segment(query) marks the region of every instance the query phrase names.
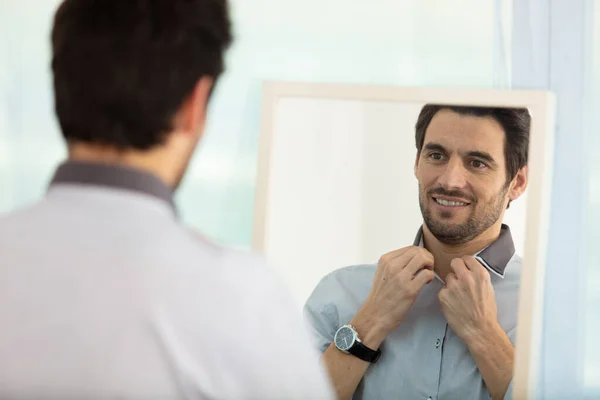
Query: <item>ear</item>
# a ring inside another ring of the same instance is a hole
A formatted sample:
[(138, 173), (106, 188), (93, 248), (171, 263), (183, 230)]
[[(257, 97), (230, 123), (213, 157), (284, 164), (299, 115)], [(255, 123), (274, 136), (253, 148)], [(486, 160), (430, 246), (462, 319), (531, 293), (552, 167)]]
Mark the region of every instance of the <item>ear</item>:
[(528, 165), (519, 170), (517, 174), (511, 183), (509, 192), (508, 196), (511, 201), (515, 200), (521, 196), (527, 188), (528, 180)]
[(205, 124), (207, 112), (208, 103), (214, 81), (212, 77), (202, 76), (197, 82), (189, 96), (185, 99), (176, 116), (175, 121), (175, 125), (176, 131), (186, 134), (195, 135), (201, 134)]

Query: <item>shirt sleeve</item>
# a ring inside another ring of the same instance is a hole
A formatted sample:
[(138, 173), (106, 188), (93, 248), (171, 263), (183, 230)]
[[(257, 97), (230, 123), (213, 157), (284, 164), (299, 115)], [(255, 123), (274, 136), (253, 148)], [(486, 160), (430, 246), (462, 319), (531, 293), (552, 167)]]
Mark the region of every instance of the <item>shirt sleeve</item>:
[(339, 327), (339, 314), (336, 306), (331, 301), (331, 294), (328, 288), (329, 282), (329, 277), (325, 277), (319, 283), (307, 301), (304, 307), (304, 320), (314, 345), (321, 353), (325, 352), (333, 341), (336, 332)]

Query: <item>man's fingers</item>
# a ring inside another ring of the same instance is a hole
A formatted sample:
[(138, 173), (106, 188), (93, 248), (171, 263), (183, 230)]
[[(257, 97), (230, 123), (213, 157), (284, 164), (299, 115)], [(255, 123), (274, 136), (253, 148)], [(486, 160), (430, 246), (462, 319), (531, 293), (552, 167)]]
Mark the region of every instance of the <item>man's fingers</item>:
[(430, 282), (434, 279), (435, 279), (435, 276), (433, 271), (428, 269), (421, 269), (416, 275), (413, 280), (413, 284), (420, 290), (424, 285)]
[(453, 273), (459, 278), (464, 277), (468, 275), (469, 271), (466, 266), (464, 261), (460, 258), (456, 258), (452, 260), (450, 265)]
[[(387, 254), (382, 257), (380, 261), (380, 266), (381, 264), (393, 267), (402, 270), (406, 268), (413, 258), (420, 254), (425, 255), (422, 257), (430, 257), (433, 261), (433, 257), (428, 251), (422, 248), (414, 246), (412, 246), (393, 252)], [(413, 273), (413, 275), (418, 271), (418, 267)], [(430, 265), (434, 265), (432, 260)], [(430, 256), (425, 256), (426, 253)]]
[(438, 294), (438, 298), (441, 302), (446, 297), (448, 293), (448, 289), (447, 287), (443, 287), (443, 288), (439, 290)]
[(422, 250), (413, 255), (412, 259), (408, 263), (404, 269), (404, 273), (408, 275), (412, 278), (414, 276), (422, 269), (426, 269), (433, 270), (434, 266), (434, 260), (433, 255), (423, 248)]
[(458, 279), (455, 274), (454, 272), (449, 272), (446, 276), (446, 287), (450, 287), (449, 286), (454, 284)]
[(406, 253), (409, 252), (414, 251), (414, 246), (410, 246), (387, 253), (380, 257), (379, 263), (382, 264), (388, 264), (392, 262), (394, 260), (402, 256)]
[(472, 256), (463, 256), (462, 259), (468, 269), (472, 271), (477, 271), (485, 267), (474, 257)]

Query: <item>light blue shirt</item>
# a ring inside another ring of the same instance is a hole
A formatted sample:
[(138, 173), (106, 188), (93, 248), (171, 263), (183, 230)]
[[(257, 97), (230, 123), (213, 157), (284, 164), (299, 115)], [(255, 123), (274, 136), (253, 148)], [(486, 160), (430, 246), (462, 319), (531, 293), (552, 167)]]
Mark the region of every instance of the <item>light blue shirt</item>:
[[(396, 399), (467, 400), (492, 399), (481, 375), (465, 343), (452, 331), (441, 311), (437, 295), (444, 283), (437, 278), (423, 288), (403, 323), (385, 339), (381, 346), (382, 355), (376, 363), (370, 366), (354, 394), (354, 400)], [(377, 265), (359, 265), (339, 269), (324, 277), (317, 286), (305, 306), (305, 315), (320, 351), (324, 352), (330, 345), (338, 328), (347, 323), (355, 316), (369, 294)], [(475, 255), (489, 270), (498, 308), (498, 321), (514, 345), (516, 335), (517, 311), (522, 259), (516, 255), (509, 228), (503, 225), (501, 235), (492, 245)], [(414, 245), (421, 244), (422, 233), (420, 230)], [(511, 398), (510, 387), (506, 397)]]

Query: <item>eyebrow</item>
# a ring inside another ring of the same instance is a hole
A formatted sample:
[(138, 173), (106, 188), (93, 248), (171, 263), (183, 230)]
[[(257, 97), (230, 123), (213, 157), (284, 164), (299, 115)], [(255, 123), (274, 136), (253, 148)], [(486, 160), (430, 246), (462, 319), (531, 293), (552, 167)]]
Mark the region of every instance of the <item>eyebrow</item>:
[[(484, 160), (493, 165), (497, 165), (496, 161), (489, 153), (481, 151), (469, 151), (463, 154), (474, 158), (478, 158)], [(440, 144), (436, 143), (429, 143), (424, 146), (424, 150), (433, 151), (437, 151), (448, 154), (448, 150)]]
[(467, 155), (471, 157), (483, 159), (491, 164), (496, 164), (496, 162), (492, 156), (488, 153), (487, 152), (475, 151), (471, 151), (466, 153)]
[(424, 146), (425, 151), (426, 150), (433, 151), (437, 151), (445, 153), (449, 152), (440, 144), (434, 143), (429, 143)]

